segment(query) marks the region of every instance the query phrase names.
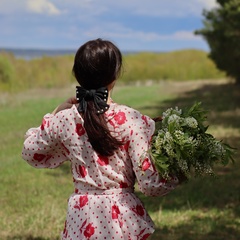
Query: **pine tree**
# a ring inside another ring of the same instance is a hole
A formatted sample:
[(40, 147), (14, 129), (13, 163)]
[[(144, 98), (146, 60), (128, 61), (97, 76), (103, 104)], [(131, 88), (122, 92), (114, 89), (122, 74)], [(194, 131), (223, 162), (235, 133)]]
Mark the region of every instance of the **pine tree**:
[(225, 71), (228, 76), (236, 80), (236, 83), (240, 84), (240, 0), (217, 0), (219, 6), (216, 8), (209, 11), (203, 10), (204, 21), (203, 19), (204, 28), (196, 31), (195, 34), (202, 35), (209, 45), (210, 49), (209, 57), (214, 61), (217, 67), (221, 70)]

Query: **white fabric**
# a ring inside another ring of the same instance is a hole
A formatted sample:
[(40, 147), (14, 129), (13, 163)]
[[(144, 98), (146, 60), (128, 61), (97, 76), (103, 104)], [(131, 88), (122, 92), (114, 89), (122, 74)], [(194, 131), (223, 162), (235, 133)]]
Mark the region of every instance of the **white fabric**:
[(110, 157), (104, 157), (100, 156), (93, 150), (83, 125), (83, 119), (79, 114), (75, 105), (71, 108), (60, 112), (55, 115), (50, 114), (46, 114), (43, 119), (41, 127), (36, 128), (32, 128), (27, 131), (22, 154), (23, 158), (32, 166), (38, 168), (56, 168), (65, 161), (70, 160), (75, 188), (75, 192), (70, 197), (68, 203), (68, 211), (64, 229), (62, 236), (62, 240), (93, 239), (112, 239), (145, 240), (154, 230), (154, 225), (146, 211), (142, 203), (136, 196), (133, 191), (135, 180), (137, 180), (140, 190), (146, 195), (151, 196), (159, 196), (167, 194), (170, 190), (174, 189), (178, 181), (175, 177), (171, 181), (167, 181), (161, 178), (156, 171), (147, 152), (149, 148), (150, 141), (155, 129), (155, 124), (152, 119), (127, 106), (111, 103), (109, 109), (105, 114), (110, 129), (114, 131), (114, 135), (124, 141), (125, 145), (121, 147)]

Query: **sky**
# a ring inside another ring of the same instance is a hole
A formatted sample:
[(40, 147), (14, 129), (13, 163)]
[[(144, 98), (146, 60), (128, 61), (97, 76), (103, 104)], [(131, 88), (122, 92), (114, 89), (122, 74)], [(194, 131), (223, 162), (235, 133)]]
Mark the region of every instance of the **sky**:
[(85, 42), (92, 39), (101, 38), (109, 40), (113, 42), (123, 51), (171, 51), (185, 49), (198, 49), (207, 51), (209, 50), (207, 42), (200, 36), (194, 35), (194, 31), (203, 27), (203, 9), (210, 10), (217, 7), (216, 0), (107, 0), (0, 0), (0, 48), (49, 49), (76, 49)]

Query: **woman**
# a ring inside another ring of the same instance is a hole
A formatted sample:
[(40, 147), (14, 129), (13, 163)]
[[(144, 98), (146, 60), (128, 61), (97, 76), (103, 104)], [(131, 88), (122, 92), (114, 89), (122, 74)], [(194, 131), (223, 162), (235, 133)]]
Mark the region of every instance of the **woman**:
[(161, 178), (155, 169), (147, 152), (150, 145), (150, 141), (155, 129), (155, 124), (152, 119), (129, 107), (115, 103), (111, 99), (110, 94), (115, 82), (121, 73), (122, 65), (122, 55), (118, 48), (111, 42), (98, 39), (89, 41), (80, 47), (75, 56), (73, 68), (73, 73), (80, 86), (77, 86), (76, 98), (71, 98), (56, 108), (52, 114), (46, 114), (43, 118), (42, 125), (37, 128), (30, 128), (26, 134), (22, 156), (32, 166), (38, 168), (56, 168), (65, 161), (70, 160), (75, 190), (68, 200), (68, 210), (64, 230), (62, 234), (62, 239), (96, 239), (100, 240), (105, 239), (147, 239), (154, 231), (154, 225), (142, 203), (134, 193), (134, 184), (137, 179), (140, 191), (149, 196), (163, 196), (176, 187), (178, 181), (175, 177), (170, 181)]

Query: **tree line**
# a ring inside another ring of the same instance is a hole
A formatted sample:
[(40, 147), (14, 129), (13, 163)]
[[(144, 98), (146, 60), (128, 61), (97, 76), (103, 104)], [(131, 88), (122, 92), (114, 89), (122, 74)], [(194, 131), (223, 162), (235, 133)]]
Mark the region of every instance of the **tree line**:
[[(172, 80), (177, 81), (203, 79), (215, 79), (224, 78), (225, 74), (217, 69), (213, 61), (208, 58), (206, 52), (197, 50), (183, 50), (174, 52), (156, 53), (146, 52), (131, 54), (127, 54), (123, 56), (123, 70), (119, 84), (132, 84), (138, 81), (170, 81)], [(7, 53), (0, 53), (0, 91), (16, 92), (32, 88), (42, 88), (61, 87), (66, 86), (75, 82), (74, 78), (71, 71), (74, 57), (74, 55), (54, 56), (55, 57), (45, 56), (40, 58), (29, 60), (19, 59), (15, 58), (13, 54)]]
[(213, 60), (218, 68), (223, 71), (229, 76), (236, 80), (236, 83), (240, 84), (240, 0), (217, 0), (218, 5), (219, 6), (209, 11), (204, 10), (203, 13), (204, 18), (203, 23), (204, 27), (194, 32), (199, 35), (203, 36), (209, 45), (210, 49), (209, 57)]

